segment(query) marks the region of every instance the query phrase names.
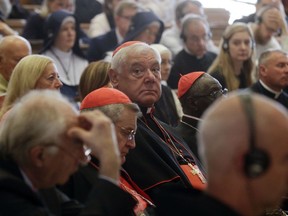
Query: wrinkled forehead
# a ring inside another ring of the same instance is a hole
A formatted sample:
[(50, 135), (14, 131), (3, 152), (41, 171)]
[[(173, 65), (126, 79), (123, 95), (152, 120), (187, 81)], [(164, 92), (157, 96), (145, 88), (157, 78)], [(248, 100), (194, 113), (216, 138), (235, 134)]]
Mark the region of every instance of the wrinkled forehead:
[(123, 48), (123, 49), (118, 51), (115, 56), (117, 58), (122, 57), (122, 60), (128, 61), (137, 58), (141, 58), (145, 59), (148, 58), (155, 59), (160, 65), (161, 59), (160, 53), (157, 50), (146, 44), (142, 44), (142, 43), (140, 44), (134, 44), (128, 47)]

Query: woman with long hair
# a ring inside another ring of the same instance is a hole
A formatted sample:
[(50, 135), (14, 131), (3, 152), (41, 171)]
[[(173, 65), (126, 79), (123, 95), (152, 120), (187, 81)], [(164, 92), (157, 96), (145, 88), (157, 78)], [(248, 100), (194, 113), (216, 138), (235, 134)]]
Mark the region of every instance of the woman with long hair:
[(220, 51), (217, 57), (214, 61), (210, 67), (207, 72), (214, 77), (219, 81), (223, 88), (227, 88), (229, 92), (240, 88), (246, 88), (252, 84), (252, 77), (254, 69), (253, 55), (254, 51), (254, 41), (252, 33), (247, 24), (241, 23), (234, 23), (226, 28), (223, 34), (223, 36), (220, 42)]

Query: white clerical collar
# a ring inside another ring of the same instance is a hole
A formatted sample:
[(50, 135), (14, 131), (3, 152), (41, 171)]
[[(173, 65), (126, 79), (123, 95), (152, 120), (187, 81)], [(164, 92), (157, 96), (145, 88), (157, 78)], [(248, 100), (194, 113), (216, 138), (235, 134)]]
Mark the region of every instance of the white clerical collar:
[(263, 81), (259, 80), (259, 81), (264, 88), (268, 91), (276, 95), (274, 97), (276, 100), (280, 95), (282, 93), (282, 89), (280, 92), (275, 91), (266, 85)]
[(66, 58), (71, 56), (72, 54), (72, 50), (71, 50), (67, 52), (62, 51), (59, 49), (55, 47), (52, 48), (52, 49), (55, 54), (59, 57), (61, 58), (65, 58), (66, 56)]
[(37, 192), (37, 189), (35, 188), (30, 180), (23, 170), (20, 168), (19, 168), (22, 175), (25, 183), (35, 192)]
[(189, 51), (186, 45), (184, 45), (184, 48), (185, 52), (189, 53), (188, 54), (193, 56), (198, 59), (202, 59), (204, 55), (200, 57), (193, 54)]
[(115, 28), (115, 30), (117, 41), (118, 44), (122, 43), (123, 39), (124, 39), (121, 35), (118, 28)]
[(168, 85), (166, 80), (161, 80), (161, 84), (165, 86), (169, 86)]
[(152, 113), (153, 109), (154, 108), (151, 107), (147, 108), (147, 112), (145, 113), (149, 114)]

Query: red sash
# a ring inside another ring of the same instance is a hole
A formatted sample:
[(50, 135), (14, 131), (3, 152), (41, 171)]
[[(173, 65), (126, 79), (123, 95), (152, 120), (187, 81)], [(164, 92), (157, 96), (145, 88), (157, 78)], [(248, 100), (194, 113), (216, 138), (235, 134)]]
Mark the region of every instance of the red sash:
[(145, 198), (135, 191), (131, 185), (122, 177), (120, 177), (120, 187), (124, 190), (131, 194), (137, 201), (138, 202), (136, 206), (134, 208), (134, 213), (137, 215), (141, 215), (144, 211), (148, 205), (148, 204)]

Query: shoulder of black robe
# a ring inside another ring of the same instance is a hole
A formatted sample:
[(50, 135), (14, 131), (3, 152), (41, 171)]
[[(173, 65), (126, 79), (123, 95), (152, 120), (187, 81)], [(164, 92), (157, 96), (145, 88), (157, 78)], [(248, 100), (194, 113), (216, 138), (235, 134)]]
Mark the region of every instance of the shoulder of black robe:
[(173, 95), (170, 88), (164, 85), (160, 85), (162, 86), (162, 93), (160, 98), (155, 104), (155, 110), (154, 114), (157, 118), (171, 126), (176, 126), (179, 122), (179, 117), (177, 111), (176, 106)]
[(201, 191), (197, 190), (186, 189), (174, 187), (168, 188), (163, 192), (159, 194), (160, 200), (161, 202), (155, 204), (158, 206), (157, 211), (158, 215), (172, 216), (179, 215), (184, 215), (207, 216), (217, 215), (226, 216), (241, 216), (238, 213), (225, 204), (205, 193)]

